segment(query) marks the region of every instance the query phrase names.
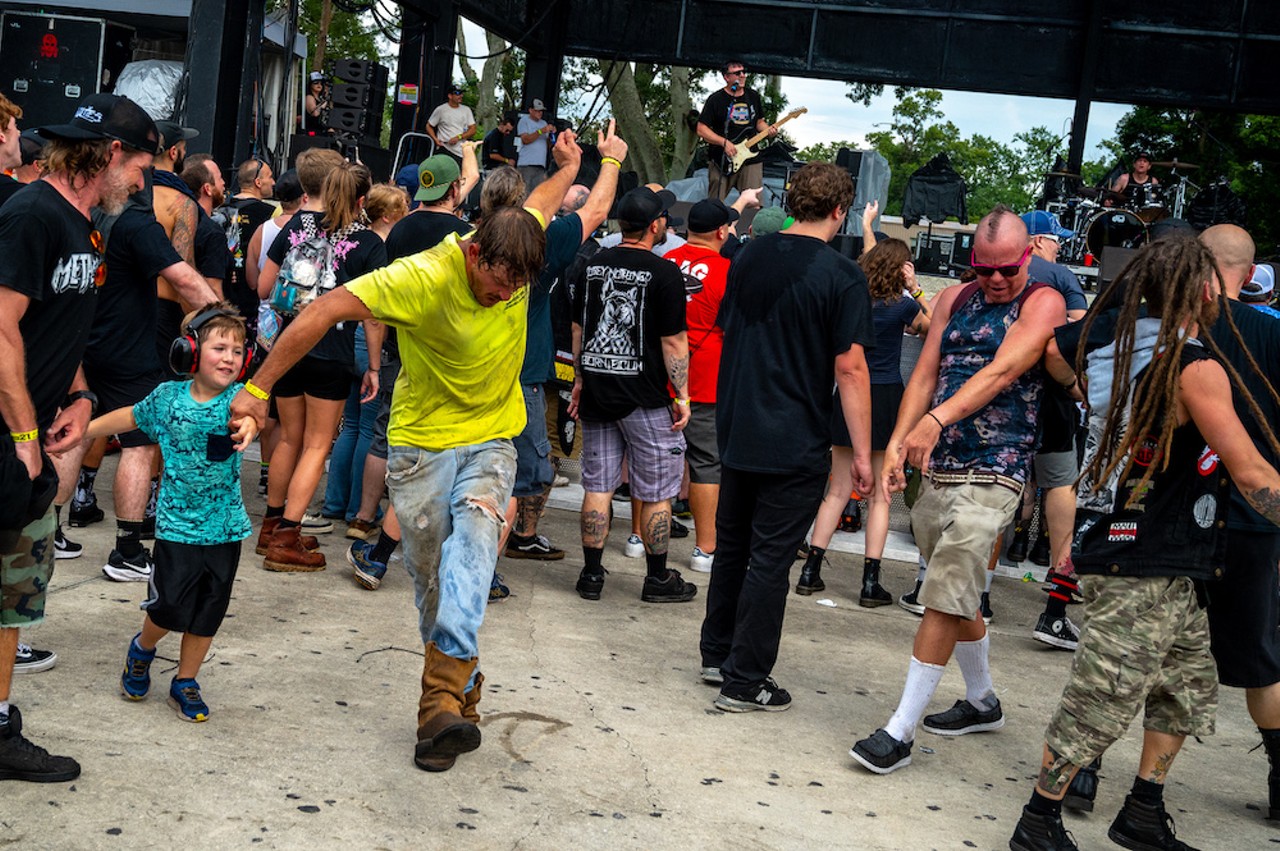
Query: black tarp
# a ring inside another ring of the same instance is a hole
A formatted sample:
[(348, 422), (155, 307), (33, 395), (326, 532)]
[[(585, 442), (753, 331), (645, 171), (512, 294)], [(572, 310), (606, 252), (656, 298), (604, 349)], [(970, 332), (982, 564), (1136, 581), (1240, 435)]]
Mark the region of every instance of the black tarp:
[(917, 225), (921, 219), (927, 219), (931, 222), (941, 222), (952, 216), (957, 217), (961, 224), (968, 224), (966, 200), (967, 187), (964, 178), (952, 167), (946, 153), (941, 153), (914, 172), (907, 181), (902, 214), (904, 226)]

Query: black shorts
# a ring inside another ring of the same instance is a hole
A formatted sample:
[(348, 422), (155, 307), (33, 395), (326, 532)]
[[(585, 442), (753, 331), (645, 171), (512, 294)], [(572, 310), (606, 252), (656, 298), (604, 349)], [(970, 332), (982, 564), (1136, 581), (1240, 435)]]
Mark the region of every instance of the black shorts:
[(166, 378), (172, 377), (169, 367), (169, 353), (173, 342), (181, 333), (181, 327), (184, 314), (180, 304), (169, 299), (159, 298), (158, 305), (156, 336), (156, 343), (159, 360)]
[[(904, 389), (902, 383), (870, 385), (871, 411), (871, 451), (882, 451), (886, 449), (893, 432)], [(851, 439), (845, 422), (838, 391), (833, 398), (833, 408), (830, 424), (832, 446), (847, 448), (851, 447)]]
[(1224, 578), (1220, 581), (1208, 584), (1208, 614), (1211, 636), (1211, 650), (1217, 664), (1220, 684), (1241, 688), (1261, 688), (1280, 682), (1280, 605), (1277, 567), (1280, 556), (1280, 534), (1232, 529), (1228, 531)]
[(315, 398), (333, 401), (345, 401), (350, 394), (354, 378), (353, 367), (334, 361), (324, 360), (307, 354), (278, 380), (273, 388), (273, 395), (282, 398), (290, 398), (306, 395)]
[[(169, 377), (159, 371), (131, 376), (125, 376), (104, 372), (85, 363), (84, 368), (86, 381), (99, 400), (98, 411), (104, 414), (125, 407), (131, 407), (144, 399)], [(155, 441), (138, 429), (118, 435), (122, 448), (156, 445)]]
[(208, 545), (192, 545), (157, 539), (154, 548), (155, 565), (148, 598), (142, 605), (153, 623), (164, 629), (205, 637), (215, 636), (228, 608), (241, 550), (241, 541)]

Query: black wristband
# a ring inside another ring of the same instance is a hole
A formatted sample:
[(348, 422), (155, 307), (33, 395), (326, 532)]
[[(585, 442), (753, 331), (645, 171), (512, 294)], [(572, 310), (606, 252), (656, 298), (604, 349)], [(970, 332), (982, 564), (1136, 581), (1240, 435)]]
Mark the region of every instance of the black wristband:
[(97, 396), (92, 391), (86, 390), (81, 390), (70, 393), (63, 402), (63, 408), (66, 408), (75, 402), (81, 399), (87, 399), (91, 405), (91, 417), (95, 415), (98, 407), (99, 401)]

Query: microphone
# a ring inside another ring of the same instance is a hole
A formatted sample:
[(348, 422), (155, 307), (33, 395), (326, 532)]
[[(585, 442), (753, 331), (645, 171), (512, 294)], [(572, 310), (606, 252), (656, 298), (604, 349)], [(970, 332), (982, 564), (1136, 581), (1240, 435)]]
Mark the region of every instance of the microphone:
[(736, 93), (739, 85), (737, 81), (735, 81), (730, 85), (731, 92)]

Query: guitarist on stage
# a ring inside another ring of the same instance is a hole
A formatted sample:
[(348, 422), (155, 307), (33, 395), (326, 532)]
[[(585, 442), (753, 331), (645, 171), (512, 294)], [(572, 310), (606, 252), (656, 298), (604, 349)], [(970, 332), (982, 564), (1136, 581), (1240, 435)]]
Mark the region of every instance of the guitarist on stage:
[(759, 94), (746, 86), (746, 68), (741, 61), (729, 61), (722, 68), (725, 86), (709, 95), (699, 117), (696, 133), (709, 144), (708, 163), (708, 197), (723, 200), (734, 186), (740, 191), (763, 186), (763, 169), (760, 163), (749, 164), (735, 170), (729, 165), (730, 159), (738, 153), (736, 144), (757, 133), (767, 131), (770, 137), (775, 136), (778, 129), (765, 120)]

